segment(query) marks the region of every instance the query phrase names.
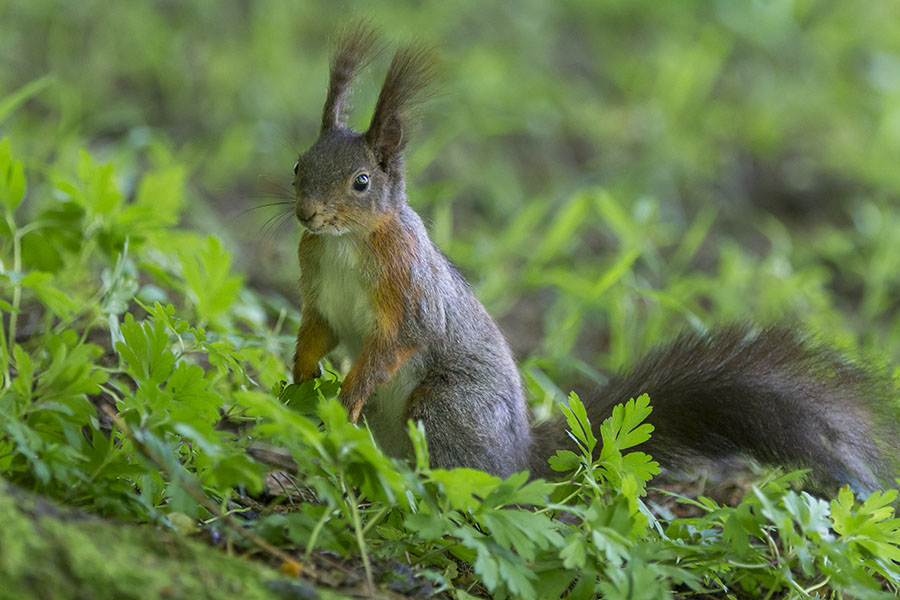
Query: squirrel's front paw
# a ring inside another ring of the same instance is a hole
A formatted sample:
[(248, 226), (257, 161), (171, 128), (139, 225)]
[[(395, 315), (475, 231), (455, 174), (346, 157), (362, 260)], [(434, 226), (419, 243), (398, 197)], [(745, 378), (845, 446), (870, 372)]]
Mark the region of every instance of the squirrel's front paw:
[(292, 372), (293, 376), (293, 383), (298, 384), (307, 381), (319, 378), (321, 375), (321, 369), (316, 365), (314, 369), (304, 369), (295, 364)]
[(339, 395), (339, 400), (348, 411), (350, 421), (355, 424), (357, 423), (363, 407), (367, 399), (367, 396), (352, 393), (343, 389)]

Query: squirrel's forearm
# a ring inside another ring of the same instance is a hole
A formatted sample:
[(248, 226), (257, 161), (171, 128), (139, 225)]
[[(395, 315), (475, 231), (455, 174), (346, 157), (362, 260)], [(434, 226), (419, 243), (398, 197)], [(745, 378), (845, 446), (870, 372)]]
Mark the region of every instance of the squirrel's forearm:
[(320, 373), (318, 362), (337, 345), (337, 338), (321, 315), (312, 310), (305, 310), (303, 316), (302, 322), (297, 335), (297, 345), (294, 358), (293, 373), (294, 382), (297, 383), (318, 377)]
[(415, 243), (404, 229), (402, 224), (394, 215), (384, 220), (380, 227), (375, 229), (368, 240), (372, 251), (370, 267), (375, 281), (371, 299), (374, 318), (370, 331), (363, 337), (361, 350), (343, 383), (340, 399), (349, 412), (350, 420), (356, 423), (364, 405), (376, 387), (390, 380), (396, 372), (418, 348), (416, 344), (408, 341), (400, 342), (399, 333), (410, 311), (410, 297), (420, 297), (421, 292), (415, 284), (410, 284), (411, 263), (415, 260)]
[(418, 348), (410, 345), (403, 345), (394, 340), (372, 335), (366, 339), (359, 355), (344, 380), (339, 398), (349, 412), (350, 420), (356, 424), (365, 403), (376, 387), (388, 381)]

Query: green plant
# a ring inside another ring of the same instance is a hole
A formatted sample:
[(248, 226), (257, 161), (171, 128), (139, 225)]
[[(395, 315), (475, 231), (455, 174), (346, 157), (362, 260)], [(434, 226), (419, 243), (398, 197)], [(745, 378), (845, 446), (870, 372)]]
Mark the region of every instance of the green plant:
[[(564, 410), (578, 451), (561, 451), (551, 464), (566, 477), (558, 483), (528, 481), (525, 473), (502, 480), (477, 471), (430, 469), (423, 431), (410, 425), (415, 455), (412, 464), (383, 456), (365, 429), (351, 425), (336, 398), (339, 382), (333, 375), (298, 386), (283, 384), (290, 331), (282, 338), (259, 315), (270, 305), (231, 273), (228, 255), (216, 239), (173, 228), (185, 196), (182, 172), (172, 164), (152, 165), (129, 199), (119, 189), (114, 167), (81, 152), (74, 169), (48, 164), (45, 179), (29, 186), (30, 214), (23, 217), (22, 203), (30, 178), (6, 139), (0, 145), (0, 196), (7, 233), (0, 245), (4, 319), (0, 359), (0, 473), (10, 482), (89, 510), (126, 520), (164, 523), (187, 534), (199, 527), (226, 531), (236, 542), (304, 565), (325, 549), (359, 557), (367, 585), (385, 584), (391, 560), (403, 555), (415, 570), (414, 584), (463, 598), (479, 595), (528, 598), (556, 597), (567, 590), (570, 597), (663, 598), (677, 591), (806, 597), (817, 590), (863, 597), (888, 597), (899, 588), (900, 537), (890, 504), (897, 493), (877, 494), (860, 503), (845, 489), (832, 504), (789, 490), (797, 474), (768, 480), (731, 509), (706, 498), (678, 498), (702, 512), (691, 518), (661, 518), (646, 501), (647, 486), (658, 469), (651, 457), (628, 450), (653, 435), (644, 420), (653, 408), (647, 396), (627, 401), (603, 424), (599, 441), (592, 435), (581, 401), (573, 393)], [(295, 507), (241, 521), (249, 495), (261, 492), (266, 468), (247, 452), (259, 440), (288, 452), (296, 466), (281, 496)], [(564, 213), (551, 227), (544, 248), (558, 245), (552, 232), (572, 220)], [(551, 259), (559, 250), (548, 250), (532, 260)], [(612, 197), (597, 201), (611, 209)]]
[[(296, 278), (294, 235), (242, 252), (240, 241), (263, 221), (222, 216), (251, 204), (259, 172), (286, 182), (295, 152), (317, 125), (308, 107), (320, 105), (327, 38), (340, 21), (328, 4), (295, 2), (156, 6), (91, 0), (65, 4), (36, 0), (0, 7), (0, 54), (12, 57), (0, 78), (0, 266), (0, 475), (19, 486), (118, 521), (163, 525), (185, 536), (201, 530), (266, 560), (259, 538), (310, 565), (329, 550), (348, 558), (348, 570), (410, 593), (508, 597), (662, 597), (706, 593), (723, 597), (893, 597), (897, 592), (897, 529), (891, 492), (857, 500), (845, 490), (831, 504), (792, 490), (797, 474), (764, 479), (733, 508), (708, 498), (677, 500), (697, 514), (676, 517), (643, 493), (654, 485), (652, 458), (628, 450), (644, 435), (652, 398), (625, 402), (594, 441), (575, 396), (564, 405), (578, 450), (555, 458), (562, 482), (500, 481), (472, 471), (430, 471), (422, 432), (410, 429), (417, 453), (412, 465), (383, 457), (365, 431), (348, 425), (334, 399), (340, 382), (334, 375), (300, 387), (282, 385), (298, 318), (290, 292)], [(680, 327), (702, 328), (715, 321), (796, 319), (848, 351), (888, 365), (900, 359), (896, 256), (900, 252), (896, 120), (898, 24), (889, 1), (856, 5), (822, 2), (682, 4), (581, 2), (486, 6), (483, 2), (400, 4), (378, 0), (370, 5), (394, 38), (416, 30), (449, 56), (441, 88), (410, 148), (411, 200), (431, 221), (431, 232), (514, 340), (537, 415), (544, 417), (574, 389), (586, 389)], [(296, 466), (275, 490), (270, 467), (251, 457), (261, 441), (288, 451)], [(359, 105), (372, 101), (374, 82), (361, 86)], [(398, 559), (414, 568), (410, 577), (396, 577)]]

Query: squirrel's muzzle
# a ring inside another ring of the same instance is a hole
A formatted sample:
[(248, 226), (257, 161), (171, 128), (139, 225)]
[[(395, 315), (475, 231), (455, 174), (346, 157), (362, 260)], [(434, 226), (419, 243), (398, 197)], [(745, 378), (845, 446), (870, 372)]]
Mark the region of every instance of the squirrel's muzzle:
[(298, 219), (303, 225), (308, 225), (317, 213), (317, 207), (311, 202), (298, 201), (296, 204), (295, 212)]

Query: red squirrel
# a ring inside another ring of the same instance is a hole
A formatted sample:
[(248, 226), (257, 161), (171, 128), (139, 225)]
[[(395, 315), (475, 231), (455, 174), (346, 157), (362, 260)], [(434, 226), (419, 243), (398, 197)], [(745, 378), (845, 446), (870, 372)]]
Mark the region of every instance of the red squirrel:
[[(334, 51), (319, 137), (294, 165), (296, 216), (305, 229), (298, 250), (302, 315), (293, 367), (295, 383), (319, 377), (319, 360), (341, 343), (355, 360), (344, 379), (339, 397), (354, 424), (363, 414), (377, 442), (388, 454), (404, 458), (412, 452), (405, 425), (410, 418), (423, 424), (433, 467), (474, 467), (502, 477), (527, 469), (536, 477), (553, 476), (547, 461), (557, 450), (572, 446), (561, 420), (532, 427), (518, 368), (501, 332), (464, 279), (429, 237), (424, 224), (406, 201), (404, 151), (409, 139), (410, 109), (425, 96), (434, 71), (429, 51), (413, 43), (399, 48), (392, 58), (367, 131), (358, 133), (345, 125), (345, 106), (351, 80), (371, 60), (379, 44), (377, 33), (363, 24), (346, 30)], [(651, 440), (642, 446), (665, 466), (676, 467), (695, 457), (721, 458), (745, 454), (765, 462), (812, 469), (813, 485), (828, 489), (847, 482), (860, 491), (879, 489), (897, 475), (898, 436), (892, 384), (787, 327), (756, 329), (734, 325), (704, 335), (688, 333), (655, 350), (585, 400), (589, 418), (596, 429), (618, 403), (648, 392), (654, 410), (648, 421), (656, 427)]]

